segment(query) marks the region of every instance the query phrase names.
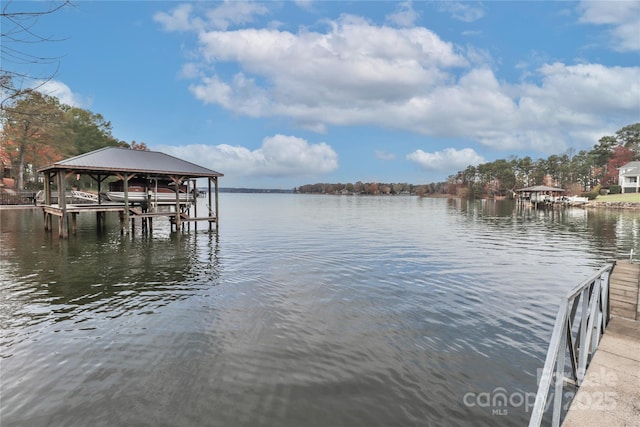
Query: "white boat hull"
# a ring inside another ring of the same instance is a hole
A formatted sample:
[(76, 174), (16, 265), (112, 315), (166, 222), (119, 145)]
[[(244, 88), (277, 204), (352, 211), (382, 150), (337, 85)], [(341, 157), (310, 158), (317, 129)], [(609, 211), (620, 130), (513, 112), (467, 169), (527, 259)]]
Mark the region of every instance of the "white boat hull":
[[(176, 197), (175, 193), (162, 192), (156, 193), (150, 190), (149, 195), (143, 192), (132, 192), (128, 193), (128, 203), (140, 203), (149, 202), (153, 204), (175, 204), (176, 200)], [(116, 202), (125, 202), (125, 192), (109, 191), (105, 193), (110, 200)], [(194, 201), (192, 194), (180, 192), (179, 195), (179, 199), (180, 203), (190, 203)]]

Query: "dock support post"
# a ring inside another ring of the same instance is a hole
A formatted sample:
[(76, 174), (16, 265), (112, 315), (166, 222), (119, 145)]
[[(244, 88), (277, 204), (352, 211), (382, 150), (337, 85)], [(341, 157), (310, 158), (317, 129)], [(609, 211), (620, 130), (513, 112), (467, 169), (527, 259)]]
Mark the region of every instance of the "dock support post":
[(129, 210), (128, 189), (128, 185), (129, 177), (127, 173), (124, 173), (123, 185), (124, 195), (124, 202), (125, 206), (123, 215), (122, 224), (121, 230), (122, 234), (127, 234), (128, 230), (129, 222)]
[(216, 230), (218, 230), (219, 224), (219, 215), (218, 196), (219, 193), (218, 188), (218, 177), (214, 177), (215, 189), (215, 206), (216, 226)]
[(98, 230), (101, 230), (105, 228), (105, 226), (106, 212), (102, 212), (98, 211), (96, 213), (96, 218), (97, 226)]
[[(47, 206), (51, 205), (51, 175), (47, 172), (44, 177), (44, 202)], [(45, 231), (51, 231), (52, 229), (51, 214), (44, 211), (44, 227)]]
[(212, 199), (211, 192), (212, 194), (211, 181), (211, 177), (209, 177), (208, 180), (208, 208), (209, 226), (209, 230), (211, 233), (212, 229), (212, 223), (211, 219), (212, 215), (212, 208), (211, 210), (212, 203)]
[(77, 227), (77, 212), (73, 212), (71, 213), (72, 219), (72, 234), (75, 235), (76, 235)]
[(171, 179), (173, 179), (175, 186), (175, 216), (176, 232), (179, 232), (181, 229), (181, 214), (179, 194), (181, 179), (175, 178), (175, 177)]
[[(197, 182), (194, 178), (193, 183), (193, 199), (194, 217), (198, 218), (197, 217), (197, 203), (198, 195), (197, 186)], [(197, 227), (198, 221), (194, 221), (194, 228), (197, 232)]]
[(59, 221), (59, 238), (68, 238), (68, 223), (66, 203), (65, 173), (64, 169), (58, 172), (58, 204), (61, 209), (62, 214)]

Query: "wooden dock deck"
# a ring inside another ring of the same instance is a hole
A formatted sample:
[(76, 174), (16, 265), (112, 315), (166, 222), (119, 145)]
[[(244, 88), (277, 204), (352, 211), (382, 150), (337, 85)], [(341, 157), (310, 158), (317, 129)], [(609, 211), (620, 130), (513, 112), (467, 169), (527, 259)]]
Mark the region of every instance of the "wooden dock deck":
[(153, 219), (165, 217), (169, 219), (173, 231), (174, 226), (177, 231), (181, 224), (192, 222), (208, 222), (210, 229), (212, 223), (217, 225), (218, 221), (218, 217), (214, 215), (204, 216), (198, 216), (194, 207), (194, 216), (190, 216), (190, 208), (176, 214), (175, 210), (152, 212), (143, 211), (141, 207), (133, 205), (128, 206), (123, 203), (111, 202), (100, 204), (93, 203), (87, 204), (65, 204), (64, 207), (55, 204), (51, 205), (43, 205), (42, 208), (45, 215), (45, 230), (53, 230), (52, 217), (58, 217), (59, 233), (60, 237), (67, 237), (64, 225), (65, 221), (71, 221), (69, 227), (72, 234), (76, 234), (77, 224), (77, 215), (81, 213), (96, 213), (99, 228), (104, 223), (105, 219), (104, 215), (108, 212), (115, 212), (120, 214), (121, 230), (125, 234), (130, 227), (132, 234), (135, 230), (135, 225), (136, 219), (141, 219), (143, 231), (152, 230)]
[(619, 261), (615, 267), (611, 279), (610, 297), (611, 311), (611, 315), (633, 320), (640, 320), (640, 288), (639, 284), (640, 280), (640, 264), (635, 264)]
[(640, 264), (633, 264), (626, 262), (618, 262), (614, 268), (610, 283), (610, 308), (612, 317), (586, 373), (585, 379), (572, 402), (562, 425), (566, 427), (587, 427), (592, 426), (623, 427), (640, 426), (640, 319), (639, 312)]

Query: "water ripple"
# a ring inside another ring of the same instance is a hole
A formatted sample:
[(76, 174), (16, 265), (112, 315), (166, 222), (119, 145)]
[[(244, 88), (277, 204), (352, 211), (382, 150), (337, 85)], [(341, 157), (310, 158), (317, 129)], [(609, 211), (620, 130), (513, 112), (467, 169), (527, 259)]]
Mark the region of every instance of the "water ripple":
[[(604, 259), (638, 246), (638, 220), (625, 215), (601, 216), (585, 211), (559, 213), (520, 211), (507, 204), (407, 197), (325, 197), (285, 195), (224, 195), (221, 200), (224, 214), (219, 235), (203, 232), (171, 233), (167, 224), (154, 224), (154, 235), (120, 236), (116, 231), (97, 234), (91, 217), (80, 218), (78, 236), (63, 241), (42, 232), (41, 214), (16, 215), (2, 211), (1, 234), (0, 343), (3, 371), (1, 411), (3, 426), (24, 425), (140, 425), (279, 426), (523, 425), (529, 416), (524, 407), (510, 407), (508, 416), (496, 417), (489, 408), (471, 404), (464, 398), (499, 389), (526, 394), (536, 388), (536, 370), (542, 366), (560, 296), (598, 268)], [(117, 230), (117, 218), (110, 218), (106, 229)]]

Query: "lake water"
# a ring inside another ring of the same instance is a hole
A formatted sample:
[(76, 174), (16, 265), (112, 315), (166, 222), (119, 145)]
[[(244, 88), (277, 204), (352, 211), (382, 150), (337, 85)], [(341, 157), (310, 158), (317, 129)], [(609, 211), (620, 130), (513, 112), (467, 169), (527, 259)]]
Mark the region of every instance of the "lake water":
[[(108, 216), (106, 231), (97, 233), (94, 215), (80, 215), (77, 235), (65, 240), (44, 231), (41, 210), (0, 211), (1, 245), (0, 288), (1, 426), (374, 426), (425, 425), (526, 426), (561, 295), (613, 259), (627, 258), (631, 249), (640, 254), (640, 214), (636, 211), (566, 209), (561, 211), (517, 210), (512, 203), (407, 197), (372, 197), (221, 193), (219, 233), (209, 233), (205, 222), (189, 232), (171, 233), (167, 220), (155, 220), (152, 235), (120, 236), (117, 216)], [(495, 400), (500, 394), (509, 398), (506, 406)]]

